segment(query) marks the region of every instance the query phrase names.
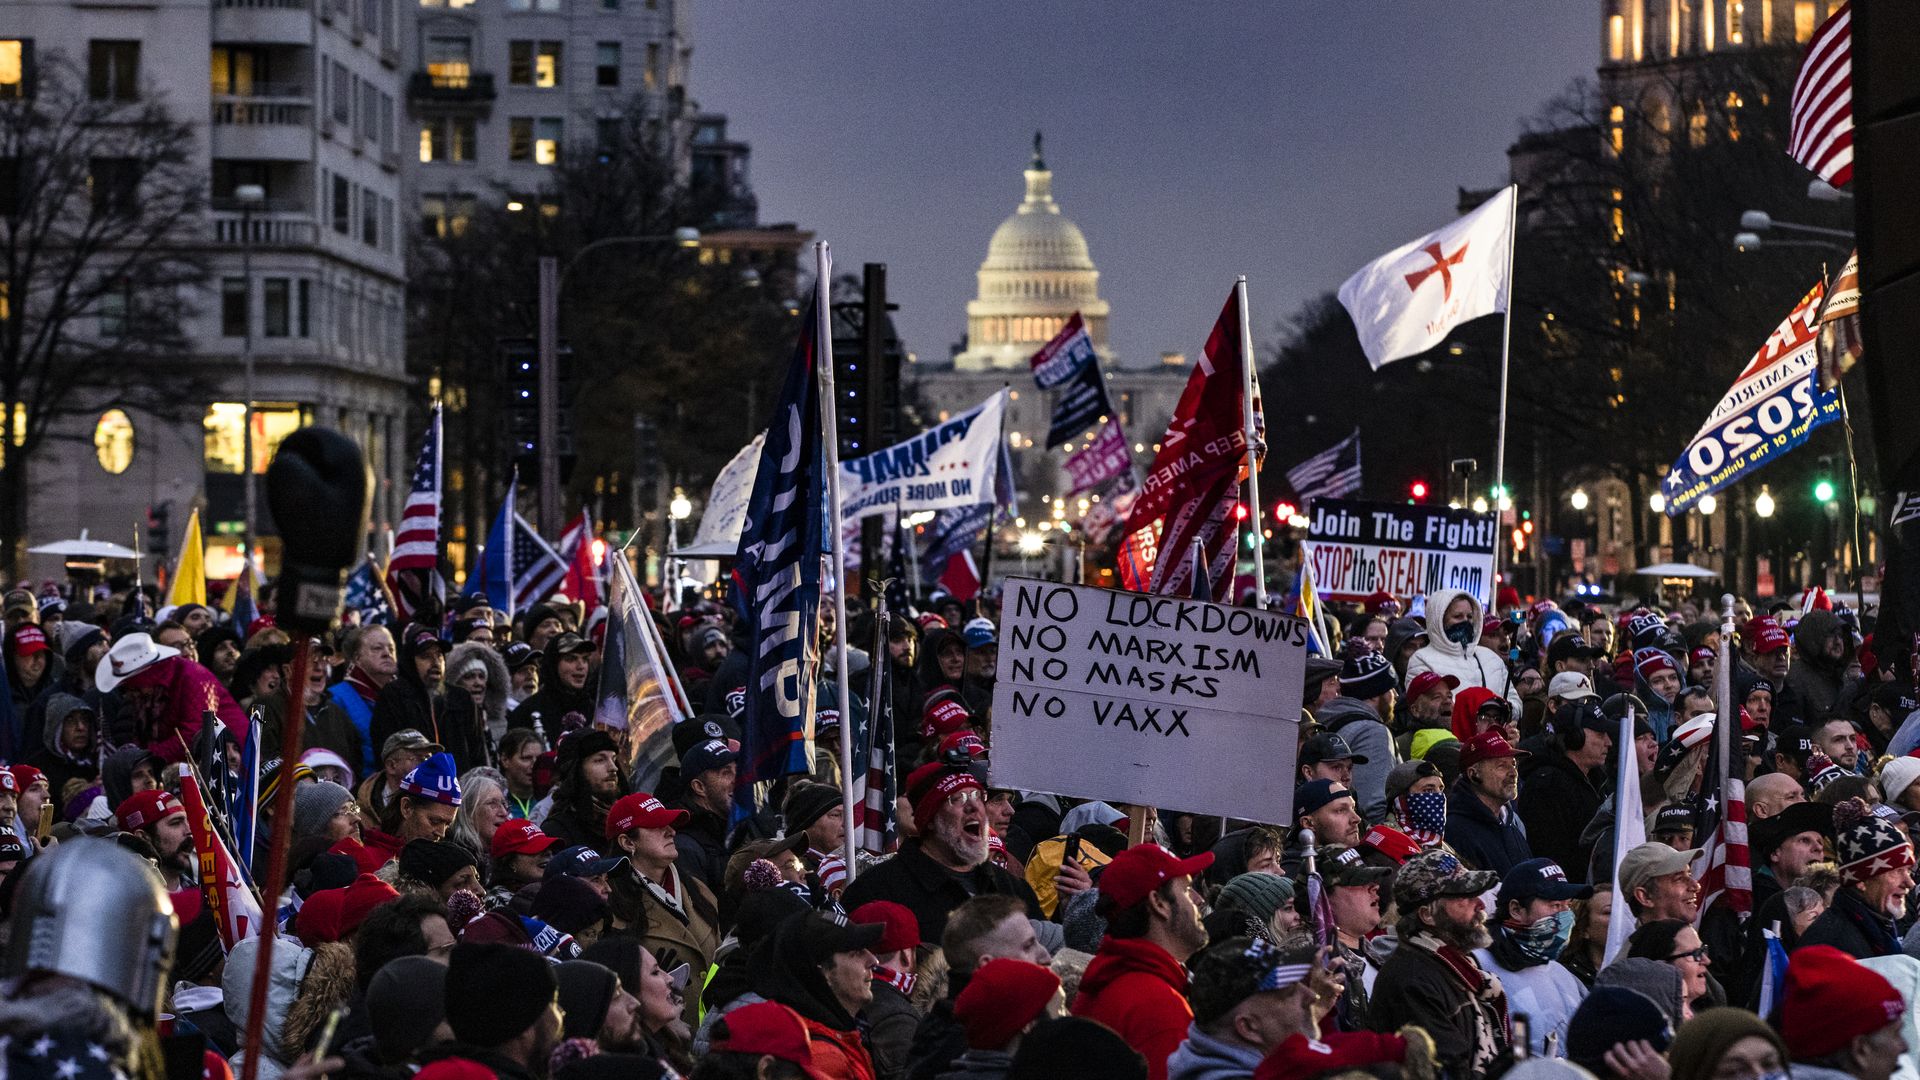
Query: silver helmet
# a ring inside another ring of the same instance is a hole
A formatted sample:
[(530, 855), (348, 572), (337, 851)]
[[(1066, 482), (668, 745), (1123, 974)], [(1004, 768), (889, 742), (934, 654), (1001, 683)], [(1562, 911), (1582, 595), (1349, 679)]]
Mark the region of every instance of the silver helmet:
[(60, 974), (80, 980), (118, 999), (141, 1016), (157, 1016), (174, 953), (178, 926), (171, 902), (152, 864), (110, 840), (75, 838), (28, 862), (13, 905), (12, 932), (2, 973), (10, 979), (32, 973)]

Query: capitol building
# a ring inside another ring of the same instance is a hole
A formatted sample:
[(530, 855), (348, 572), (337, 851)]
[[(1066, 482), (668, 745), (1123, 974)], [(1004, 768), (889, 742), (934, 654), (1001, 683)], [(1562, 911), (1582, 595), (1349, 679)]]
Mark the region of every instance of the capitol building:
[(1140, 471), (1146, 469), (1191, 371), (1184, 358), (1172, 353), (1147, 366), (1122, 367), (1108, 344), (1109, 303), (1098, 295), (1099, 274), (1082, 230), (1062, 212), (1053, 195), (1053, 174), (1044, 161), (1037, 133), (1032, 158), (1024, 172), (1025, 198), (993, 232), (978, 272), (978, 295), (966, 304), (967, 334), (946, 364), (919, 361), (902, 369), (910, 392), (927, 408), (929, 423), (966, 410), (1005, 385), (1012, 387), (1006, 425), (1021, 497), (1021, 514), (1031, 518), (1045, 515), (1040, 496), (1065, 494), (1067, 484), (1061, 465), (1070, 447), (1063, 446), (1049, 454), (1044, 445), (1052, 410), (1053, 392), (1038, 390), (1030, 373), (1030, 359), (1078, 311), (1099, 356), (1111, 398)]

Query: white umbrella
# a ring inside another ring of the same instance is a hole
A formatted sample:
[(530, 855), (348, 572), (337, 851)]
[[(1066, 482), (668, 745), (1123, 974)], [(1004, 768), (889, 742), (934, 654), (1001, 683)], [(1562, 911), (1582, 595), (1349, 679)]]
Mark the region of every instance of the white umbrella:
[(138, 559), (143, 557), (131, 548), (105, 541), (93, 540), (88, 537), (88, 530), (83, 529), (78, 539), (63, 540), (29, 548), (29, 553), (61, 556), (67, 558)]
[(1686, 563), (1662, 563), (1640, 568), (1634, 572), (1640, 575), (1673, 578), (1711, 579), (1721, 576), (1716, 572), (1710, 569)]

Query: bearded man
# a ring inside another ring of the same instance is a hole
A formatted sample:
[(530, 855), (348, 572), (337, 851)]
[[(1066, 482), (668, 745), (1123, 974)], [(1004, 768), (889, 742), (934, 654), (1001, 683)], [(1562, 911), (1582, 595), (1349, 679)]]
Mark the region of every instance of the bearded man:
[(1469, 870), (1450, 852), (1435, 849), (1410, 858), (1397, 872), (1393, 888), (1398, 914), (1398, 946), (1380, 970), (1372, 991), (1369, 1022), (1375, 1031), (1393, 1032), (1408, 1024), (1419, 1025), (1432, 1035), (1441, 1070), (1448, 1076), (1484, 1075), (1493, 1062), (1508, 1050), (1507, 1001), (1500, 985), (1475, 959), (1474, 950), (1487, 948), (1493, 943), (1480, 896), (1501, 880), (1494, 872)]

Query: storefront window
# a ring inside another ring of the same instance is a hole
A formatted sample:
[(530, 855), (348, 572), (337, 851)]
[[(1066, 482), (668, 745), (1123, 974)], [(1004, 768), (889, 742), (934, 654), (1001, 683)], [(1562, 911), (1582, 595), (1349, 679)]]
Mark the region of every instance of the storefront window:
[[(207, 473), (238, 474), (243, 470), (245, 405), (238, 402), (218, 402), (210, 406), (204, 419), (204, 463)], [(253, 453), (252, 472), (262, 475), (282, 439), (304, 424), (304, 410), (292, 404), (258, 403), (253, 412)]]
[(102, 414), (96, 424), (93, 439), (99, 464), (109, 474), (120, 475), (129, 468), (133, 460), (135, 433), (130, 419), (123, 410), (113, 409)]

